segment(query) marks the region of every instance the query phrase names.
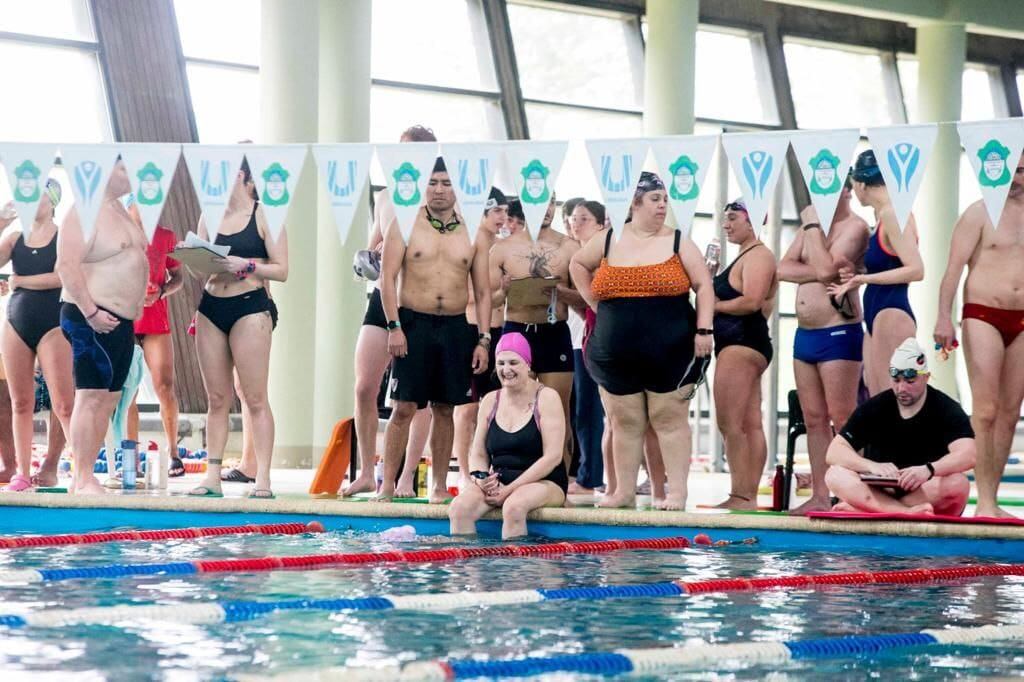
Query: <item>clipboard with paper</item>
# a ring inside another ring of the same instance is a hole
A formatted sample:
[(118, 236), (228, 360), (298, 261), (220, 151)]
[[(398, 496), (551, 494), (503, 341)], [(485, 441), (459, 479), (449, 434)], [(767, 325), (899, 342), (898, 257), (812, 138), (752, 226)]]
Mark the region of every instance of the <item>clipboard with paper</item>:
[(224, 272), (224, 268), (214, 260), (227, 256), (230, 251), (230, 246), (218, 245), (202, 239), (190, 231), (186, 236), (183, 247), (177, 248), (168, 255), (185, 265), (196, 274), (211, 275)]
[(553, 276), (546, 277), (528, 277), (512, 279), (506, 297), (508, 304), (513, 307), (527, 307), (548, 306), (552, 300), (552, 294), (549, 290), (553, 289), (560, 282), (560, 278)]

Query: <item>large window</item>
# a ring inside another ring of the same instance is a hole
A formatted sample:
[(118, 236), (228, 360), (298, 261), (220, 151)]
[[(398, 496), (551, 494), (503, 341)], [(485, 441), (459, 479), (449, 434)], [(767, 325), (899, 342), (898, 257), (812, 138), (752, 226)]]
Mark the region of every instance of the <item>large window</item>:
[(698, 118), (771, 125), (778, 125), (780, 121), (762, 37), (758, 33), (705, 26), (701, 26), (696, 37), (695, 112)]
[(397, 142), (401, 132), (413, 124), (421, 124), (433, 129), (442, 142), (505, 139), (505, 127), (499, 104), (499, 92), (486, 24), (479, 0), (373, 0), (371, 72), (374, 84), (371, 95), (371, 142)]
[(890, 58), (874, 50), (850, 48), (837, 48), (823, 44), (786, 37), (784, 48), (797, 122), (799, 128), (822, 128), (863, 127), (903, 123), (903, 115)]
[[(998, 66), (968, 63), (964, 68), (961, 84), (962, 88), (961, 120), (988, 120), (1008, 116), (1007, 101)], [(908, 119), (912, 123), (920, 122), (918, 106), (919, 62), (915, 56), (902, 54), (898, 58), (899, 76)]]
[[(244, 0), (174, 0), (179, 33), (185, 59), (191, 99), (200, 141), (206, 143), (233, 143), (245, 139), (257, 140), (260, 130), (260, 89), (258, 68), (260, 52), (260, 4)], [(224, 26), (231, 26), (231, 31), (224, 31)]]

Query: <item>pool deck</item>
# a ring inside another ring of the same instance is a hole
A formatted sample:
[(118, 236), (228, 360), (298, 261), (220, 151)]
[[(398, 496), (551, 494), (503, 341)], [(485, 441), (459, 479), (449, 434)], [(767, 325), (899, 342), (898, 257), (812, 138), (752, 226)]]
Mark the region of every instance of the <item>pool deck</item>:
[[(249, 499), (241, 495), (249, 486), (225, 485), (225, 498), (192, 498), (183, 494), (201, 478), (197, 474), (172, 482), (170, 490), (162, 493), (150, 491), (113, 492), (100, 496), (79, 496), (41, 493), (7, 494), (0, 498), (0, 515), (4, 507), (35, 508), (57, 510), (83, 509), (176, 512), (209, 514), (247, 514), (318, 517), (337, 517), (446, 521), (447, 506), (405, 502), (383, 503), (366, 500), (312, 498), (303, 492), (310, 472), (275, 472), (275, 486), (280, 492), (276, 500)], [(580, 506), (541, 509), (531, 514), (530, 519), (536, 524), (557, 524), (563, 526), (562, 534), (572, 531), (564, 526), (651, 527), (668, 534), (671, 528), (781, 531), (843, 535), (1001, 540), (1015, 542), (1024, 541), (1024, 526), (891, 520), (856, 520), (812, 519), (768, 513), (731, 513), (714, 510), (688, 511), (624, 510), (599, 509), (592, 506), (592, 498), (572, 498)], [(728, 486), (727, 477), (713, 474), (695, 474), (691, 479), (691, 498), (723, 498), (719, 491)], [(498, 512), (493, 511), (484, 519), (500, 519)]]

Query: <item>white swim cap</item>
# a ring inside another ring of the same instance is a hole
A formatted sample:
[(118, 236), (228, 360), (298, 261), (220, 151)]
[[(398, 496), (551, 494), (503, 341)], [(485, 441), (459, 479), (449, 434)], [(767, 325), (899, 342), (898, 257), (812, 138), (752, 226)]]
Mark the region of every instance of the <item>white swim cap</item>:
[(915, 369), (920, 373), (928, 373), (928, 368), (927, 359), (924, 351), (920, 345), (914, 337), (908, 338), (896, 348), (890, 360), (890, 367), (897, 370)]

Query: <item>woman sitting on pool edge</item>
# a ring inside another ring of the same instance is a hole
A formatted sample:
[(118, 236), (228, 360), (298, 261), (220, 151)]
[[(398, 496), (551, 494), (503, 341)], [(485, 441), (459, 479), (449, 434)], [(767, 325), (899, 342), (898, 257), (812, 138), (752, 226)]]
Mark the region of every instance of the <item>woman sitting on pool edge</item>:
[(506, 539), (526, 535), (526, 517), (530, 511), (547, 506), (560, 506), (564, 504), (568, 478), (562, 462), (562, 445), (565, 435), (565, 418), (558, 392), (542, 385), (531, 370), (532, 355), (528, 341), (520, 333), (507, 333), (500, 339), (495, 352), (495, 370), (502, 388), (486, 395), (481, 402), (477, 426), (470, 455), (471, 485), (464, 488), (449, 507), (450, 529), (453, 535), (475, 534), (477, 520), (493, 507), (501, 507), (503, 519), (502, 538)]

